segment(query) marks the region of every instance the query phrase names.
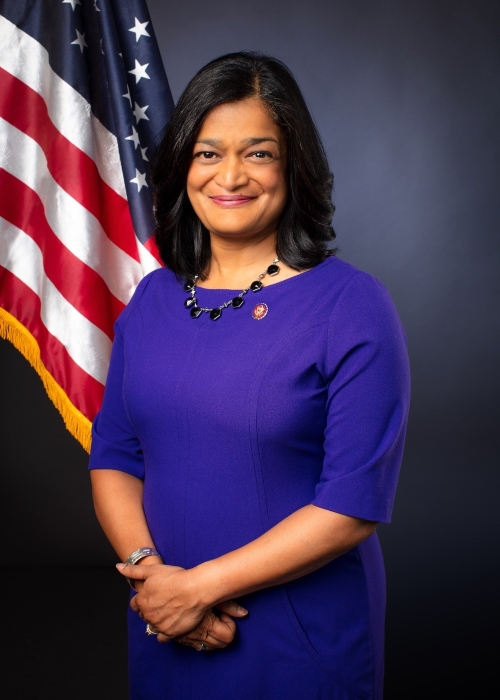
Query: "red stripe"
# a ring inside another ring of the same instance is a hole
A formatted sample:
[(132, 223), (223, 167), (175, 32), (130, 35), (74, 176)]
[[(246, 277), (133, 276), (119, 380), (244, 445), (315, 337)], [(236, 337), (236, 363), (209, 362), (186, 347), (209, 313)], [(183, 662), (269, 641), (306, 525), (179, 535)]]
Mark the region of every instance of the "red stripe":
[(48, 331), (41, 319), (41, 303), (38, 296), (12, 273), (0, 266), (0, 295), (2, 299), (2, 306), (24, 326), (28, 329), (38, 342), (42, 361), (48, 371), (65, 392), (75, 407), (92, 422), (101, 405), (104, 391), (104, 386), (88, 374), (73, 361), (63, 344)]
[[(44, 151), (50, 172), (55, 181), (69, 194), (97, 218), (109, 239), (134, 259), (139, 261), (135, 236), (127, 200), (119, 195), (103, 181), (93, 160), (61, 134), (51, 121), (45, 101), (40, 95), (14, 76), (0, 67), (0, 116), (36, 141)], [(81, 119), (88, 118), (87, 114), (82, 114)]]
[(46, 275), (59, 291), (78, 311), (99, 328), (112, 340), (114, 322), (125, 305), (112, 295), (105, 283), (98, 273), (81, 261), (63, 245), (54, 233), (46, 219), (43, 205), (37, 193), (6, 171), (0, 167), (0, 190), (2, 194), (0, 201), (0, 216), (22, 230), (34, 240), (42, 251), (44, 271)]
[(165, 265), (161, 259), (160, 254), (158, 248), (156, 244), (154, 234), (143, 244), (144, 246), (163, 267)]

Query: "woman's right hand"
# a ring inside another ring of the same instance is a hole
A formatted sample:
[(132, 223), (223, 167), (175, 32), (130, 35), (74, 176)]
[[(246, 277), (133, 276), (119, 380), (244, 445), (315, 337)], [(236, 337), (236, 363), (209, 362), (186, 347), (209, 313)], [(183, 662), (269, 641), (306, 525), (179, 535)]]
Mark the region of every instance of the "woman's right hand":
[[(236, 632), (236, 624), (233, 618), (238, 618), (245, 617), (249, 612), (233, 600), (220, 603), (216, 609), (221, 612), (217, 615), (213, 610), (207, 612), (198, 626), (188, 633), (177, 638), (175, 641), (186, 646), (189, 646), (199, 651), (202, 644), (204, 645), (203, 649), (207, 651), (226, 648), (233, 640)], [(168, 641), (167, 638), (162, 639), (163, 635), (158, 635), (158, 642)]]

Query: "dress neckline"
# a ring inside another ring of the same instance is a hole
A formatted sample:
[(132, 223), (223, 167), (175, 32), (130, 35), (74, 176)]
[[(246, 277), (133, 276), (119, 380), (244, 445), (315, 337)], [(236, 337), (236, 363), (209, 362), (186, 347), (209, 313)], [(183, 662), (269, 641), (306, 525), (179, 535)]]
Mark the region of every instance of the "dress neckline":
[[(261, 291), (268, 291), (275, 288), (281, 288), (285, 285), (289, 285), (305, 278), (309, 278), (314, 273), (323, 268), (332, 261), (336, 259), (336, 255), (331, 255), (317, 265), (299, 274), (284, 280), (274, 282), (269, 285), (264, 284)], [(197, 286), (196, 287), (197, 294), (202, 291), (202, 294), (217, 293), (224, 293), (228, 295), (232, 294), (236, 295), (240, 293), (242, 289), (220, 288), (208, 288)]]

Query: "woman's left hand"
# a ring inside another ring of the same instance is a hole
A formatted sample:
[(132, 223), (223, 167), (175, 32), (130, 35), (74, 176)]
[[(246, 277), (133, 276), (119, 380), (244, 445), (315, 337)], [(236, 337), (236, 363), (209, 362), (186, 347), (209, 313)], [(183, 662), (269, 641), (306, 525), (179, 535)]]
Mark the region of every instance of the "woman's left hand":
[(121, 574), (131, 579), (145, 582), (139, 592), (132, 599), (130, 603), (132, 609), (164, 636), (166, 641), (182, 636), (191, 631), (198, 626), (211, 606), (201, 602), (201, 597), (194, 582), (194, 578), (190, 571), (179, 567), (161, 564), (153, 565), (144, 565), (118, 564), (117, 567)]

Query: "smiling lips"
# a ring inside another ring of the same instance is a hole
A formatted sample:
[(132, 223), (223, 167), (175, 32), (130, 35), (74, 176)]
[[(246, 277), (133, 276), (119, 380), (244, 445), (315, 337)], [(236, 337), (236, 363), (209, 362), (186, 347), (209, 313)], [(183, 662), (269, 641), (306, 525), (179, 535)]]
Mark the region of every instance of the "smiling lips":
[(210, 196), (211, 201), (218, 205), (222, 207), (229, 208), (236, 207), (247, 203), (257, 198), (255, 196), (235, 195), (220, 195), (216, 196)]

